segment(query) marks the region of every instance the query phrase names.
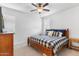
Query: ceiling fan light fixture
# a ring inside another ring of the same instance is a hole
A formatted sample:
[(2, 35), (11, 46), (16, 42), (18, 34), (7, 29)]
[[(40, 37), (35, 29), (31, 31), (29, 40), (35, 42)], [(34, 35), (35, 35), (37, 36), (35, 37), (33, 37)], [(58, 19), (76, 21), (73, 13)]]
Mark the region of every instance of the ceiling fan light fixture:
[(38, 12), (42, 12), (44, 10), (42, 9), (37, 9)]
[(31, 4), (37, 8), (33, 10), (30, 11), (33, 12), (31, 11), (36, 11), (40, 13), (44, 11), (48, 11), (47, 12), (51, 10), (47, 9), (44, 9), (44, 7), (45, 7), (49, 4), (47, 3), (44, 4), (42, 3), (35, 4), (33, 3)]
[(37, 10), (38, 12), (42, 12), (43, 11), (43, 7), (41, 6), (40, 8), (38, 5)]

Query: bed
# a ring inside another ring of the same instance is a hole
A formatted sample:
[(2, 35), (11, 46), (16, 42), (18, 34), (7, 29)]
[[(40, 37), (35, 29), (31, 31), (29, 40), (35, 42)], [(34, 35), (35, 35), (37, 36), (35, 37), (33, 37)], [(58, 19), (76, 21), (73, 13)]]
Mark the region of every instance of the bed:
[[(53, 56), (57, 54), (63, 47), (68, 45), (69, 31), (69, 29), (47, 29), (45, 34), (41, 35), (43, 34), (39, 35), (35, 35), (28, 37), (28, 42), (27, 40), (28, 46), (29, 46), (34, 48), (38, 50), (43, 54), (47, 55), (48, 56)], [(62, 35), (58, 35), (57, 33), (62, 33)], [(52, 33), (52, 34), (51, 35), (51, 33)]]

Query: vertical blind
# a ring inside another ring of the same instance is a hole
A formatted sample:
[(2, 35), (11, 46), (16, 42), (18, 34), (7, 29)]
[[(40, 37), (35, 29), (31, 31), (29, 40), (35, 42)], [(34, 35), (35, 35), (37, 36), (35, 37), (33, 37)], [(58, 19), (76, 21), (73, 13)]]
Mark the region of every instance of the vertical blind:
[(0, 33), (4, 32), (2, 30), (4, 27), (4, 22), (2, 14), (2, 8), (0, 6)]

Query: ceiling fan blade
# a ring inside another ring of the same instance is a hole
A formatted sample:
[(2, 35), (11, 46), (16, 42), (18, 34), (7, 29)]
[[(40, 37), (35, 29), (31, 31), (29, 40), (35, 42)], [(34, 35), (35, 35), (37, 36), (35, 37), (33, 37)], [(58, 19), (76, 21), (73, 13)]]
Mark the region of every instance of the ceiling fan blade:
[(30, 11), (32, 12), (38, 10), (36, 9), (32, 10)]
[(32, 4), (32, 5), (36, 7), (38, 6), (33, 3)]
[(48, 9), (42, 9), (45, 11), (51, 11)]
[(44, 7), (48, 5), (48, 3), (46, 3), (42, 6)]

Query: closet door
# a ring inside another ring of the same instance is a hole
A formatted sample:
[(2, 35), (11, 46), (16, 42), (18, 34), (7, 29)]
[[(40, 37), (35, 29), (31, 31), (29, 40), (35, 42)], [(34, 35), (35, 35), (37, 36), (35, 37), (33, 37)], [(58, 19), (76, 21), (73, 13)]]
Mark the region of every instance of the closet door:
[(0, 56), (13, 56), (13, 34), (11, 33), (7, 34), (0, 34)]

